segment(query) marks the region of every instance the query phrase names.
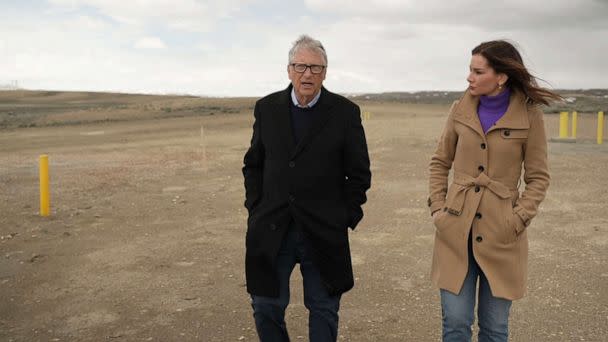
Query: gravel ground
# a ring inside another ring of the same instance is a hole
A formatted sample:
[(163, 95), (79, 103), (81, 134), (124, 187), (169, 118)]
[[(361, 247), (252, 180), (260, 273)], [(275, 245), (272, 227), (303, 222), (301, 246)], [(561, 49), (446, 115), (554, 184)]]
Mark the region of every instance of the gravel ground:
[[(244, 195), (240, 166), (251, 135), (252, 113), (245, 111), (230, 114), (37, 128), (0, 130), (0, 341), (256, 341), (256, 335), (244, 279), (244, 244), (246, 213), (242, 206)], [(361, 106), (372, 115), (365, 123), (374, 174), (364, 220), (351, 236), (356, 288), (344, 295), (341, 304), (340, 341), (438, 341), (441, 328), (438, 291), (428, 283), (434, 230), (426, 207), (428, 162), (445, 119), (446, 106), (393, 104), (369, 102)], [(513, 305), (511, 319), (512, 341), (605, 341), (608, 330), (608, 144), (593, 145), (593, 117), (581, 115), (578, 126), (584, 139), (575, 144), (549, 142), (552, 183), (539, 215), (529, 228), (530, 250), (528, 295)], [(292, 302), (286, 316), (292, 340), (307, 340), (307, 313), (302, 301), (301, 278), (296, 267), (292, 277)], [(40, 153), (49, 153), (51, 168), (52, 215), (46, 219), (38, 216), (38, 181), (37, 158)], [(557, 135), (557, 116), (546, 118), (549, 136)]]

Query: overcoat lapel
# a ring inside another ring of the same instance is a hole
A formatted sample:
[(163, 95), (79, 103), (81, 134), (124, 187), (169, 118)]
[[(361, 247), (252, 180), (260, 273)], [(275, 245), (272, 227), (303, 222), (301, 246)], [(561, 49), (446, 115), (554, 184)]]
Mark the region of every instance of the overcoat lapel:
[(304, 136), (297, 145), (292, 155), (292, 158), (296, 156), (303, 150), (306, 145), (310, 143), (314, 136), (318, 134), (322, 129), (331, 117), (332, 115), (331, 107), (333, 106), (332, 97), (330, 93), (324, 88), (322, 88), (321, 93), (319, 100), (315, 106), (319, 106), (319, 113)]
[(479, 98), (470, 94), (468, 90), (467, 90), (455, 109), (454, 118), (457, 121), (471, 128), (478, 134), (483, 137), (485, 136), (479, 119), (477, 113), (478, 106), (479, 102)]
[(282, 138), (285, 142), (289, 154), (292, 155), (294, 151), (295, 147), (295, 141), (294, 137), (293, 132), (290, 109), (291, 101), (291, 92), (292, 86), (290, 85), (283, 93), (278, 100), (277, 104), (276, 121), (276, 125), (280, 127), (278, 131), (282, 133)]

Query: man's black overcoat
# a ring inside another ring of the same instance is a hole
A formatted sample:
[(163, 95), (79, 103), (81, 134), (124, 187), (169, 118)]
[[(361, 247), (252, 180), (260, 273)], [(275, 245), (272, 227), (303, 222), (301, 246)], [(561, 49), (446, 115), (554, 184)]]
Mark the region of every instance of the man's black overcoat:
[(371, 181), (370, 164), (365, 136), (361, 121), (359, 107), (348, 99), (323, 89), (319, 101), (314, 107), (321, 111), (297, 146), (293, 137), (290, 110), (292, 85), (286, 89), (257, 100), (254, 111), (253, 134), (250, 147), (245, 155), (243, 171), (246, 194), (245, 206), (249, 212), (246, 239), (246, 276), (248, 293), (261, 296), (277, 297), (279, 293), (276, 271), (276, 258), (285, 233), (289, 228), (291, 218), (304, 233), (313, 261), (320, 271), (324, 284), (332, 294), (341, 294), (354, 286), (347, 227), (354, 229), (363, 216), (361, 205), (366, 202), (366, 193)]

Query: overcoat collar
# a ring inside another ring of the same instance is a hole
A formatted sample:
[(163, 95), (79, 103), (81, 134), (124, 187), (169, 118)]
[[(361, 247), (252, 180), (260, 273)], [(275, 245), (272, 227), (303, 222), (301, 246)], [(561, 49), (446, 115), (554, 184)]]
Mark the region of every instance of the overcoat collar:
[[(504, 115), (487, 131), (487, 134), (494, 130), (506, 128), (513, 129), (528, 129), (530, 126), (527, 113), (527, 109), (526, 98), (522, 92), (518, 90), (512, 90), (508, 108)], [(468, 89), (454, 109), (454, 119), (459, 122), (470, 127), (481, 136), (485, 136), (477, 113), (479, 102), (479, 96), (472, 96)]]
[(291, 119), (290, 106), (292, 105), (291, 98), (291, 91), (293, 86), (290, 84), (281, 94), (278, 101), (278, 118), (283, 137), (290, 152), (291, 158), (293, 158), (302, 151), (307, 144), (309, 144), (313, 137), (322, 129), (333, 114), (331, 110), (334, 104), (334, 100), (332, 94), (326, 89), (322, 87), (320, 99), (315, 105), (318, 109), (320, 113), (297, 145), (295, 143)]

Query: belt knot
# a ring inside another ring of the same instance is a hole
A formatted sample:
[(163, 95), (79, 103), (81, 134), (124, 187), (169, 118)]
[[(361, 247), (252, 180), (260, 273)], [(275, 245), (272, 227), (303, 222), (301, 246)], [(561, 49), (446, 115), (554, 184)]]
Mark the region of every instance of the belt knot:
[(452, 186), (456, 186), (458, 187), (456, 191), (451, 193), (454, 195), (447, 199), (446, 206), (447, 210), (452, 214), (457, 215), (461, 215), (463, 210), (464, 202), (467, 191), (476, 186), (482, 187), (488, 189), (502, 199), (507, 199), (511, 197), (511, 193), (507, 186), (499, 182), (488, 177), (487, 174), (482, 172), (476, 178), (464, 173), (455, 173)]

